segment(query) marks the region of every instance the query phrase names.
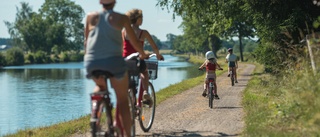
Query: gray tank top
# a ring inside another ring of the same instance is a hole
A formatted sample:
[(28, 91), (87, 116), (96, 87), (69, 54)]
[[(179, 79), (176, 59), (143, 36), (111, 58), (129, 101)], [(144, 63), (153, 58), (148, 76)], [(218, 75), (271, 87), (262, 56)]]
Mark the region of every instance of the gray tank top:
[(114, 11), (110, 10), (108, 11), (103, 11), (99, 13), (99, 21), (98, 23), (93, 30), (90, 31), (88, 37), (87, 42), (86, 53), (84, 57), (84, 61), (94, 60), (112, 57), (113, 56), (122, 56), (122, 37), (121, 30), (117, 30), (117, 29), (111, 26), (108, 20), (109, 15)]

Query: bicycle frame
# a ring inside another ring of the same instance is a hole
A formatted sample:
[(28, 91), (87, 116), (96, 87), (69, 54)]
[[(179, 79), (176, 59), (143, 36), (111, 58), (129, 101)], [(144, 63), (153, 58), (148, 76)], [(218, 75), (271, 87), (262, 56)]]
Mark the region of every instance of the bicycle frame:
[[(90, 122), (92, 135), (93, 137), (100, 136), (107, 136), (114, 136), (114, 135), (116, 132), (118, 136), (124, 135), (124, 129), (120, 121), (118, 110), (117, 108), (115, 117), (112, 116), (113, 105), (111, 102), (110, 93), (107, 88), (106, 91), (96, 92), (90, 94), (91, 98), (91, 115)], [(98, 131), (101, 127), (100, 128), (101, 124), (100, 121), (102, 120), (101, 117), (104, 111), (105, 111), (106, 115), (106, 125), (108, 125), (108, 132), (106, 131)], [(113, 122), (116, 122), (117, 124), (117, 129), (113, 126)], [(107, 79), (106, 77), (106, 81), (107, 83)]]
[[(151, 96), (151, 101), (153, 102), (144, 102), (143, 99), (143, 94), (144, 90), (143, 86), (142, 81), (140, 78), (140, 73), (138, 68), (137, 70), (137, 64), (139, 64), (139, 59), (137, 58), (137, 62), (135, 62), (135, 58), (131, 58), (133, 57), (138, 57), (135, 55), (133, 53), (131, 57), (128, 56), (126, 59), (127, 59), (127, 63), (131, 66), (129, 69), (129, 78), (130, 82), (129, 89), (129, 94), (133, 94), (131, 101), (135, 106), (132, 114), (136, 116), (132, 117), (137, 117), (139, 121), (141, 129), (145, 132), (149, 131), (153, 123), (155, 112), (155, 98), (156, 100), (154, 88), (151, 82), (149, 80), (148, 86), (148, 90)], [(155, 66), (150, 65), (150, 67), (154, 67), (157, 69), (158, 66), (156, 61)], [(155, 54), (154, 54), (153, 54), (148, 57), (155, 56)], [(147, 67), (148, 65), (147, 60), (146, 62)], [(130, 93), (131, 90), (134, 93)], [(138, 91), (138, 95), (136, 97), (136, 95)], [(156, 78), (156, 77), (151, 79), (151, 80)], [(148, 67), (148, 71), (150, 68)], [(149, 76), (150, 78), (150, 73)], [(149, 122), (147, 123), (144, 122)]]

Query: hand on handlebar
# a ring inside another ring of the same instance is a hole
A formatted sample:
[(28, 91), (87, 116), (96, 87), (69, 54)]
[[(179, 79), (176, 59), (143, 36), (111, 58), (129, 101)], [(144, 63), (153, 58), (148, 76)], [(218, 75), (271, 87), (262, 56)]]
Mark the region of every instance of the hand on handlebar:
[(144, 54), (146, 53), (142, 54), (139, 54), (139, 58), (142, 59), (148, 59), (150, 54)]
[(165, 60), (164, 59), (164, 58), (161, 54), (157, 54), (157, 59), (161, 61)]

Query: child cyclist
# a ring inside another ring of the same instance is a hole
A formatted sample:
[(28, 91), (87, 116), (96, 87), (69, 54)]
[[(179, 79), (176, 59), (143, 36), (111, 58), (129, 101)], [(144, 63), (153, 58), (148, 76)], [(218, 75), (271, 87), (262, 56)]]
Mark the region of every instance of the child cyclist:
[(220, 99), (217, 93), (216, 75), (215, 71), (217, 70), (215, 69), (223, 70), (217, 62), (214, 54), (212, 51), (207, 51), (205, 57), (206, 55), (206, 60), (204, 62), (199, 68), (200, 69), (206, 68), (206, 75), (204, 87), (204, 92), (203, 90), (202, 96), (206, 97), (207, 93), (207, 85), (209, 82), (209, 78), (213, 78), (214, 80), (214, 86), (215, 90), (214, 91), (214, 95), (215, 99)]

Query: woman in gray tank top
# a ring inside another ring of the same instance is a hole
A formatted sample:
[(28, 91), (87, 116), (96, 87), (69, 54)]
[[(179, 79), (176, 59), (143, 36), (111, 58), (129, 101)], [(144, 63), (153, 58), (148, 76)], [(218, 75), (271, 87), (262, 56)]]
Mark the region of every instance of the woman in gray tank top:
[(99, 0), (103, 7), (103, 10), (99, 12), (91, 12), (86, 16), (85, 35), (84, 49), (85, 49), (84, 63), (87, 73), (87, 78), (92, 78), (96, 85), (93, 92), (103, 91), (107, 89), (106, 80), (102, 77), (97, 78), (93, 77), (91, 73), (95, 70), (100, 70), (107, 71), (113, 74), (115, 76), (110, 78), (111, 84), (114, 89), (116, 93), (117, 100), (116, 109), (118, 109), (125, 131), (126, 136), (130, 136), (130, 125), (131, 127), (130, 118), (130, 113), (128, 104), (128, 78), (125, 61), (122, 55), (122, 37), (121, 30), (124, 28), (127, 32), (131, 42), (134, 47), (140, 54), (140, 58), (144, 59), (148, 57), (144, 52), (141, 45), (132, 28), (129, 19), (126, 15), (120, 14), (114, 11), (113, 10), (115, 4), (115, 0)]

